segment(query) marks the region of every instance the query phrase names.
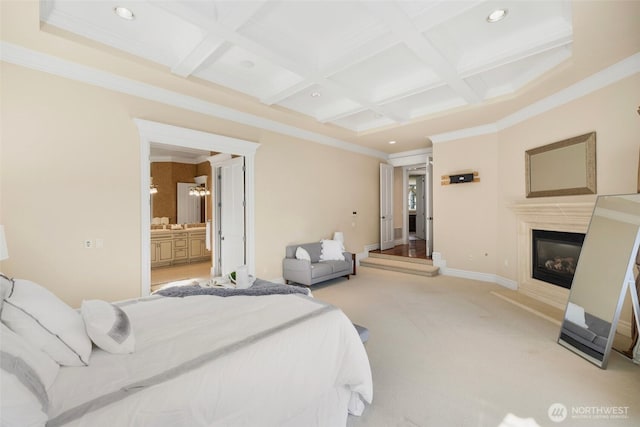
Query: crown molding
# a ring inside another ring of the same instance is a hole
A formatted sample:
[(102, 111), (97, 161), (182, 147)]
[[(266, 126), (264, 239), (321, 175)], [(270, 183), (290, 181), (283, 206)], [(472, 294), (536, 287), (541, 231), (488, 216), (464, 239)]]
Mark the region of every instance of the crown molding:
[(121, 93), (134, 96), (191, 111), (271, 131), (320, 144), (384, 160), (388, 160), (388, 154), (377, 150), (372, 149), (314, 132), (261, 117), (173, 91), (120, 76), (51, 55), (30, 49), (4, 41), (0, 41), (0, 60), (17, 65)]
[(430, 136), (433, 144), (443, 143), (464, 138), (496, 133), (577, 99), (585, 96), (635, 74), (640, 72), (640, 52), (629, 57), (598, 72), (574, 84), (501, 119), (495, 122), (471, 128), (462, 129)]

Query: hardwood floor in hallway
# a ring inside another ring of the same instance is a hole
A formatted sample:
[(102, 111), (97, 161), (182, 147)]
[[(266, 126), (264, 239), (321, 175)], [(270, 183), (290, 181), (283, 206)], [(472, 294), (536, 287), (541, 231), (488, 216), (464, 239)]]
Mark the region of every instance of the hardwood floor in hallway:
[(409, 244), (397, 245), (393, 248), (389, 249), (383, 251), (377, 250), (370, 251), (370, 253), (374, 253), (406, 257), (412, 258), (427, 259), (431, 259), (431, 257), (427, 256), (426, 245), (426, 240), (418, 239), (410, 235)]

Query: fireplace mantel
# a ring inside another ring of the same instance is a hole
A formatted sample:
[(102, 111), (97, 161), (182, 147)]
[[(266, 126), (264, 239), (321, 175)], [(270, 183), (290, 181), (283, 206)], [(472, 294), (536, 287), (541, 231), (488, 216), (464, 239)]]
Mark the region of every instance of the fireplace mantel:
[(515, 212), (517, 216), (544, 216), (566, 218), (563, 222), (571, 222), (573, 218), (587, 219), (587, 226), (592, 214), (595, 204), (595, 198), (593, 201), (576, 203), (547, 203), (543, 204), (527, 203), (516, 203), (510, 206), (510, 209)]
[(531, 253), (532, 249), (531, 230), (535, 229), (582, 233), (586, 233), (595, 204), (595, 198), (590, 202), (542, 203), (515, 203), (509, 207), (516, 214), (518, 229), (517, 244), (518, 292), (557, 308), (561, 310), (565, 309), (570, 291), (532, 278), (531, 269)]

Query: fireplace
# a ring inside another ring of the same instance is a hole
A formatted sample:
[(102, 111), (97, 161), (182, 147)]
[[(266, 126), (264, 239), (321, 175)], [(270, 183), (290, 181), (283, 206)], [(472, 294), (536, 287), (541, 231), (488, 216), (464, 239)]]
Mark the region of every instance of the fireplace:
[(532, 235), (531, 239), (532, 243), (532, 277), (539, 280), (568, 289), (570, 289), (580, 253), (585, 234), (581, 233), (531, 229)]

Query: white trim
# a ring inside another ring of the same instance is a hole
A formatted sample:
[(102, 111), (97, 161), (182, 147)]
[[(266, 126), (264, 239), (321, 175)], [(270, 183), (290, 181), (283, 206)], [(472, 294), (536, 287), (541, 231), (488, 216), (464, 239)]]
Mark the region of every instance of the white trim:
[(398, 153), (390, 154), (388, 162), (395, 167), (407, 166), (411, 166), (421, 164), (426, 164), (433, 151), (432, 147), (428, 148), (408, 151)]
[[(292, 126), (243, 112), (197, 98), (112, 74), (104, 71), (59, 58), (4, 41), (0, 41), (0, 60), (55, 75), (104, 88), (196, 112), (303, 139), (317, 143), (386, 160), (401, 157), (403, 152), (391, 156), (386, 153)], [(640, 72), (640, 53), (635, 54), (576, 83), (493, 123), (434, 135), (429, 137), (434, 144), (470, 137), (492, 134), (548, 111)]]
[(433, 144), (437, 144), (446, 142), (465, 138), (497, 133), (499, 129), (496, 124), (492, 123), (471, 128), (467, 128), (435, 135), (429, 137)]
[(518, 290), (518, 285), (516, 281), (499, 276), (495, 274), (470, 271), (451, 268), (445, 268), (444, 271), (441, 267), (441, 272), (443, 275), (462, 278), (492, 283), (499, 285), (512, 290)]
[(389, 155), (383, 152), (347, 142), (321, 134), (223, 106), (215, 103), (123, 77), (94, 68), (46, 54), (4, 41), (0, 41), (0, 60), (40, 71), (141, 98), (231, 121), (291, 136), (313, 142), (381, 159), (386, 161)]
[(169, 162), (169, 163), (173, 162), (177, 163), (194, 164), (198, 164), (202, 163), (207, 162), (207, 156), (200, 156), (196, 159), (188, 157), (176, 156), (171, 155), (169, 156), (150, 156), (150, 161), (153, 162)]
[(598, 72), (580, 81), (545, 98), (519, 110), (493, 123), (430, 136), (433, 144), (442, 143), (463, 138), (479, 136), (498, 132), (572, 101), (585, 96), (635, 74), (640, 72), (640, 52), (629, 57)]
[(518, 290), (518, 282), (495, 274), (470, 271), (460, 269), (450, 268), (446, 267), (446, 260), (442, 260), (442, 254), (438, 252), (433, 252), (432, 257), (433, 265), (440, 268), (440, 274), (448, 276), (457, 277), (486, 282), (494, 283), (509, 289), (514, 290)]
[(246, 259), (250, 274), (255, 275), (255, 154), (260, 144), (205, 132), (139, 119), (134, 119), (140, 135), (141, 209), (141, 296), (150, 295), (150, 245), (144, 242), (150, 242), (150, 206), (149, 199), (150, 171), (149, 156), (151, 143), (159, 143), (220, 152), (244, 156), (246, 168), (245, 174), (246, 224)]

